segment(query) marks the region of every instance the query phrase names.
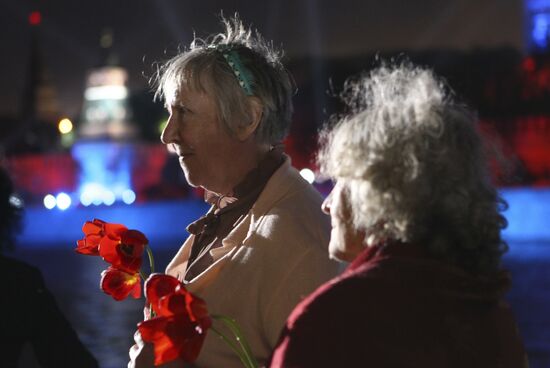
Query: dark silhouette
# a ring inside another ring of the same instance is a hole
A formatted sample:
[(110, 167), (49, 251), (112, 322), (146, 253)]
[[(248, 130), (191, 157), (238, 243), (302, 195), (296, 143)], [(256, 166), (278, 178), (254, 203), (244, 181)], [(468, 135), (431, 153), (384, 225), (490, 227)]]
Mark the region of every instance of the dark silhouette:
[(1, 296), (0, 311), (0, 358), (1, 366), (5, 368), (17, 367), (25, 347), (28, 343), (32, 348), (37, 361), (42, 367), (47, 368), (77, 367), (81, 368), (98, 367), (96, 360), (83, 345), (68, 321), (58, 307), (53, 296), (46, 287), (40, 271), (36, 268), (18, 260), (1, 255), (8, 249), (13, 249), (14, 243), (14, 236), (20, 228), (22, 213), (21, 203), (13, 194), (13, 186), (8, 174), (4, 169), (0, 167), (0, 277), (1, 283), (0, 292)]

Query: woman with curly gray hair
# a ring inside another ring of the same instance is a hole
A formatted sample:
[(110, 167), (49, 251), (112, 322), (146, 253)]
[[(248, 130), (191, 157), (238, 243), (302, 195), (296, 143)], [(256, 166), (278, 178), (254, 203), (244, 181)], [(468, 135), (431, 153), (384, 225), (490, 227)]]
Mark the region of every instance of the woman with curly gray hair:
[(289, 318), (271, 362), (271, 367), (525, 367), (527, 363), (512, 314), (502, 297), (509, 284), (508, 274), (500, 269), (500, 259), (507, 247), (499, 233), (507, 223), (499, 211), (505, 204), (491, 184), (481, 138), (475, 127), (475, 116), (465, 107), (455, 102), (450, 92), (429, 70), (402, 65), (380, 67), (357, 81), (348, 83), (344, 95), (351, 112), (322, 134), (322, 148), (319, 155), (320, 170), (335, 180), (335, 187), (323, 204), (324, 211), (331, 216), (332, 230), (329, 251), (334, 258), (353, 262), (344, 274), (319, 288), (296, 308)]
[[(207, 214), (188, 226), (190, 234), (165, 271), (184, 282), (188, 290), (206, 300), (210, 313), (231, 316), (240, 325), (257, 360), (262, 363), (266, 361), (292, 308), (306, 295), (339, 272), (338, 264), (328, 259), (327, 252), (330, 228), (328, 220), (321, 210), (322, 197), (290, 164), (289, 158), (284, 154), (281, 142), (289, 130), (294, 89), (291, 77), (280, 61), (281, 55), (258, 35), (245, 28), (238, 18), (224, 20), (225, 31), (206, 40), (196, 39), (187, 50), (175, 56), (160, 68), (157, 83), (157, 94), (165, 101), (170, 117), (160, 139), (178, 156), (180, 165), (189, 184), (206, 190), (206, 199), (212, 206)], [(195, 363), (199, 367), (238, 367), (242, 364), (229, 346), (210, 332)], [(153, 365), (152, 346), (144, 343), (138, 333), (135, 337), (136, 344), (130, 351), (130, 367), (149, 367)], [(221, 326), (214, 326), (227, 335), (232, 334)], [(181, 366), (183, 362), (174, 362), (174, 366)]]

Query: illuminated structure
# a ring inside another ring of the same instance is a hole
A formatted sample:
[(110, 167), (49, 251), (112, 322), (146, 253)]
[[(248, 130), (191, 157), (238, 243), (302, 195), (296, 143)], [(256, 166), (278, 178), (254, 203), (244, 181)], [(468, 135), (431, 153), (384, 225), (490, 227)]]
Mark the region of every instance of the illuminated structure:
[(550, 0), (525, 0), (525, 30), (527, 51), (532, 52), (548, 52), (550, 48)]
[(111, 205), (118, 201), (130, 204), (137, 198), (131, 187), (132, 158), (135, 148), (131, 141), (135, 138), (136, 130), (130, 121), (131, 115), (128, 104), (128, 90), (126, 86), (128, 75), (124, 68), (114, 65), (112, 54), (110, 50), (112, 43), (112, 35), (109, 31), (102, 35), (101, 45), (107, 55), (104, 65), (94, 69), (88, 75), (86, 88), (84, 92), (84, 100), (80, 126), (78, 130), (78, 139), (73, 146), (71, 152), (74, 159), (79, 163), (80, 169), (77, 193), (78, 199), (83, 206), (96, 205)]
[(125, 69), (117, 65), (116, 58), (112, 50), (113, 40), (112, 32), (108, 29), (103, 32), (100, 42), (103, 59), (100, 66), (90, 71), (87, 78), (86, 88), (84, 92), (84, 101), (79, 132), (80, 137), (86, 139), (109, 138), (107, 139), (123, 140), (134, 137), (136, 132), (133, 126), (130, 122), (131, 114), (128, 104), (128, 90), (126, 86), (128, 75)]
[(124, 139), (134, 137), (135, 131), (129, 121), (130, 115), (127, 103), (128, 91), (126, 86), (127, 76), (126, 70), (117, 66), (105, 66), (100, 68), (92, 70), (89, 75), (86, 88), (84, 95), (84, 104), (82, 116), (82, 123), (79, 130), (80, 137), (85, 138), (103, 138)]

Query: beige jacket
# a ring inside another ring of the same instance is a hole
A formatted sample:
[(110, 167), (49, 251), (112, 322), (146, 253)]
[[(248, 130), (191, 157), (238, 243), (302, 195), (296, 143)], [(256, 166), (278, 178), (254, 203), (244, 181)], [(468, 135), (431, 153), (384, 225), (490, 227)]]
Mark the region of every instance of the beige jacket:
[[(328, 244), (330, 232), (329, 217), (321, 212), (322, 197), (310, 184), (306, 182), (287, 160), (272, 176), (260, 196), (247, 215), (222, 242), (222, 246), (211, 251), (215, 261), (209, 268), (188, 283), (188, 289), (206, 300), (210, 314), (226, 315), (235, 319), (243, 331), (257, 359), (262, 363), (270, 356), (287, 317), (297, 303), (323, 283), (336, 275), (340, 268), (339, 264), (328, 259)], [(198, 367), (211, 368), (243, 367), (238, 358), (222, 340), (210, 330), (196, 364)], [(165, 272), (183, 279), (193, 239), (191, 234), (168, 266)], [(222, 324), (217, 320), (214, 327), (221, 328)]]

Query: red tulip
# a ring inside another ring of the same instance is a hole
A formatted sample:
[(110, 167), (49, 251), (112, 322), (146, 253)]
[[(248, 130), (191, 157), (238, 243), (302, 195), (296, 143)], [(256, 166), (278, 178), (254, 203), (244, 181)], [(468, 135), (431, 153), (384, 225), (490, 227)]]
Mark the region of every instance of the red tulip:
[(111, 224), (95, 218), (93, 221), (87, 221), (83, 226), (82, 230), (86, 236), (82, 239), (77, 241), (77, 245), (76, 252), (87, 255), (99, 255), (99, 245), (101, 240), (105, 235), (106, 233), (115, 234), (120, 233), (128, 229), (124, 226), (119, 224)]
[(108, 269), (103, 271), (101, 275), (102, 276), (100, 284), (101, 289), (107, 294), (112, 296), (115, 300), (119, 301), (127, 298), (130, 294), (136, 299), (141, 296), (141, 288), (140, 277), (138, 273), (129, 273), (113, 267), (109, 267)]
[(201, 299), (188, 292), (180, 281), (168, 275), (155, 274), (148, 279), (145, 285), (145, 292), (148, 300), (157, 314), (155, 318), (139, 323), (138, 328), (144, 341), (154, 343), (155, 365), (159, 365), (179, 358), (186, 362), (194, 362), (198, 356), (208, 330), (212, 323), (206, 307), (206, 303)]
[(159, 313), (158, 308), (158, 304), (160, 299), (170, 294), (175, 293), (176, 289), (181, 283), (177, 278), (164, 274), (156, 273), (149, 276), (144, 285), (144, 291), (147, 301), (151, 304), (153, 311), (157, 314)]
[(130, 273), (135, 273), (140, 270), (142, 262), (142, 256), (146, 245), (148, 241), (144, 234), (136, 230), (129, 230), (125, 229), (120, 231), (107, 232), (101, 240), (99, 244), (99, 254), (106, 261), (112, 264), (112, 266)]

